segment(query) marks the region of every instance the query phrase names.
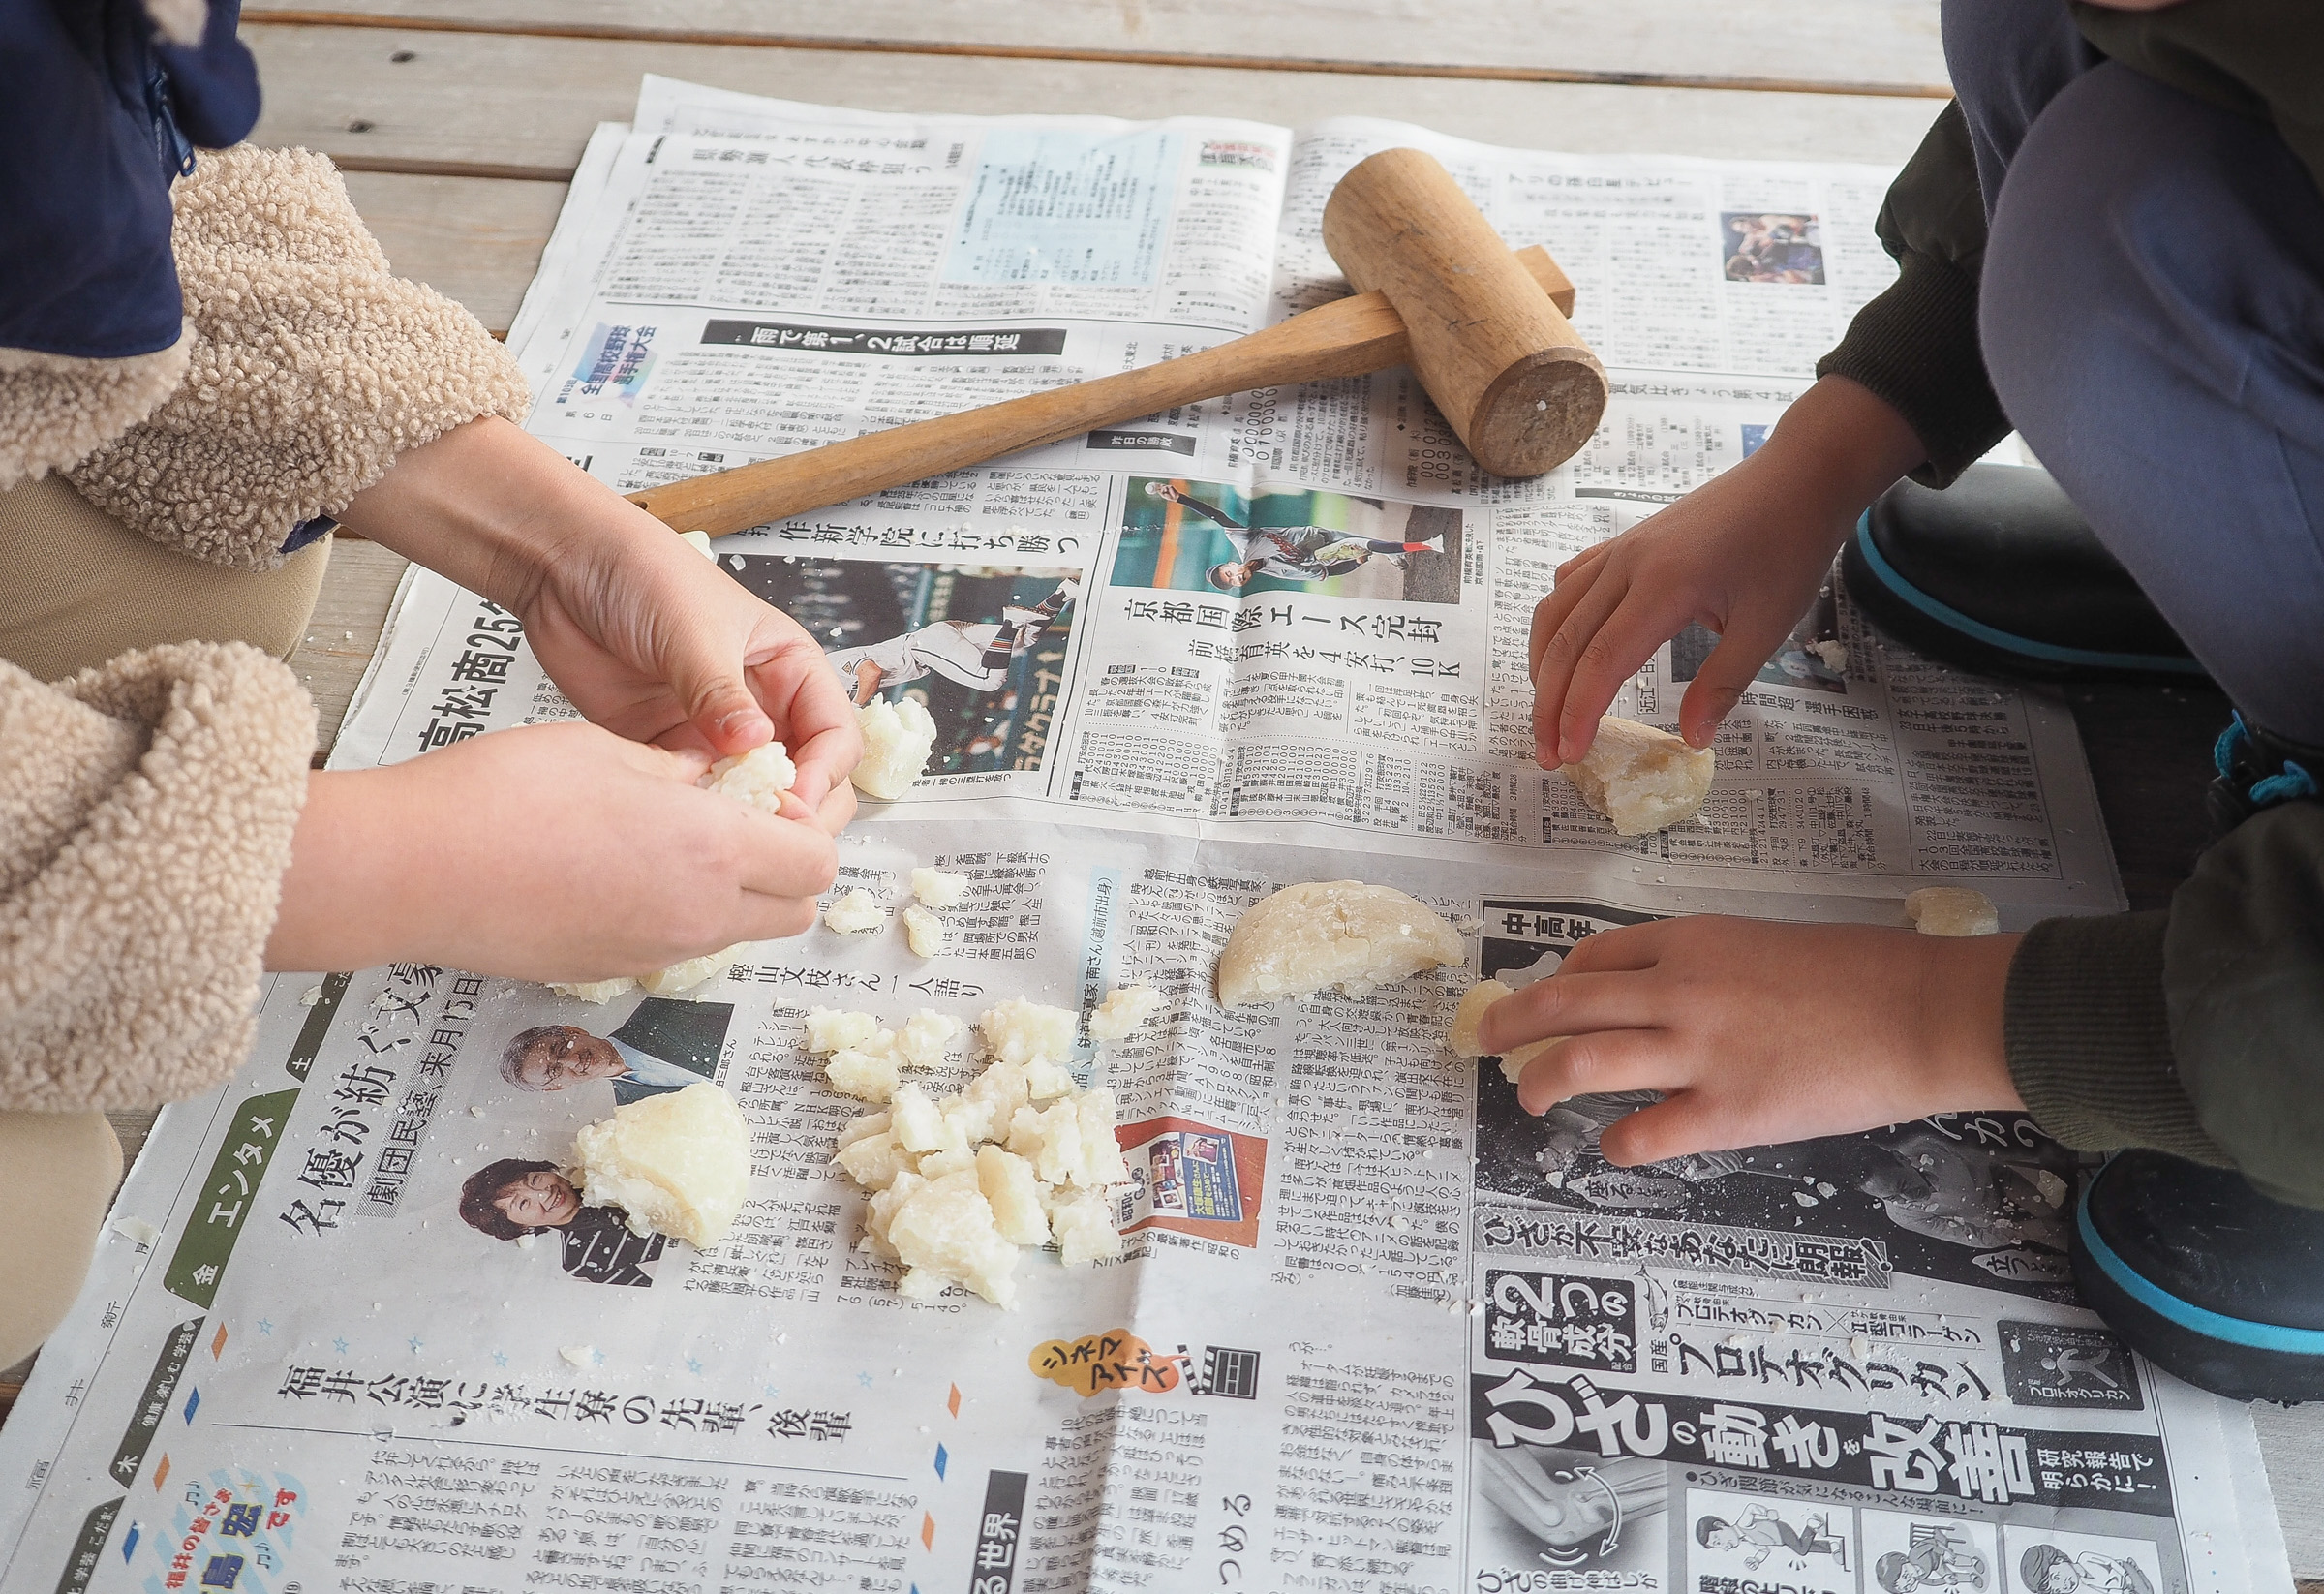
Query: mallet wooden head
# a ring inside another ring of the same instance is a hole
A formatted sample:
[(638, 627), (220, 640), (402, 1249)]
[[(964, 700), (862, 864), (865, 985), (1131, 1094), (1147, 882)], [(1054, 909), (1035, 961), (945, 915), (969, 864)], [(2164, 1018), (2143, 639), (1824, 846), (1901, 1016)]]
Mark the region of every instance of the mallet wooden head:
[(1394, 148), (1371, 155), (1343, 176), (1326, 204), (1322, 226), (1324, 243), (1357, 292), (1381, 291), (1398, 310), (1410, 341), (1409, 361), (1425, 389), (1480, 464), (1497, 475), (1522, 477), (1545, 473), (1575, 454), (1595, 433), (1609, 392), (1604, 368), (1566, 318), (1437, 159), (1414, 148)]
[(1225, 393), (1355, 376), (1408, 362), (1468, 447), (1487, 471), (1506, 476), (1538, 475), (1569, 458), (1592, 436), (1607, 399), (1604, 370), (1558, 308), (1572, 303), (1573, 284), (1539, 245), (1513, 255), (1439, 163), (1416, 150), (1397, 148), (1368, 158), (1343, 178), (1325, 209), (1324, 239), (1358, 291), (1242, 337), (1171, 359), (633, 493), (630, 500), (676, 529), (725, 534)]

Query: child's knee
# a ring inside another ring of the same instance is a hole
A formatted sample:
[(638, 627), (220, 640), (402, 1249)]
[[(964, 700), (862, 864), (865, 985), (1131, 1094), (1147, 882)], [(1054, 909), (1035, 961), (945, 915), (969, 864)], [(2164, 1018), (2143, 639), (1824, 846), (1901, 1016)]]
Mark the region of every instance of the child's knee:
[(122, 1170), (122, 1150), (111, 1127), (101, 1112), (70, 1114), (0, 1113), (0, 1207), (17, 1215), (0, 1239), (0, 1365), (12, 1364), (39, 1346), (63, 1317), (83, 1281)]

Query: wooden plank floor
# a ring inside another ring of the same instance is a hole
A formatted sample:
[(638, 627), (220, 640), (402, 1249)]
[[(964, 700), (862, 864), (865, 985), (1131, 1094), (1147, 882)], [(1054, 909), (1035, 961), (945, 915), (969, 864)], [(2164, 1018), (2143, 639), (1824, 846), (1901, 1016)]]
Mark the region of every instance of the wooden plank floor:
[(1813, 92), (1943, 99), (1947, 95), (1936, 0), (1789, 0), (1783, 4), (1739, 4), (1729, 0), (1477, 0), (1449, 6), (1430, 0), (698, 0), (639, 4), (634, 0), (342, 0), (325, 10), (259, 0), (243, 7), (246, 19), (312, 18), (355, 23), (426, 20), (518, 36), (701, 41), (814, 47), (865, 58), (896, 53), (994, 60), (1090, 60), (1147, 65), (1227, 64), (1277, 73), (1317, 70), (1346, 76), (1428, 74), (1471, 80), (1596, 82), (1674, 86), (1801, 87)]
[[(351, 193), (398, 269), (460, 299), (498, 332), (509, 324), (592, 126), (627, 117), (643, 72), (781, 97), (883, 109), (1234, 115), (1295, 125), (1340, 113), (1392, 116), (1490, 142), (1541, 148), (1900, 163), (1918, 141), (1945, 90), (1935, 0), (1482, 0), (1456, 7), (1426, 0), (340, 0), (327, 10), (257, 1), (244, 7), (244, 35), (260, 59), (267, 108), (255, 141), (324, 150), (346, 169)], [(2070, 692), (2131, 904), (2162, 906), (2198, 847), (2209, 745), (2226, 706), (2207, 689), (2107, 688)], [(326, 749), (380, 632), (403, 561), (377, 545), (341, 540), (295, 667), (317, 696)], [(2324, 1576), (2324, 1407), (2260, 1410), (2262, 1437), (2298, 1574)], [(114, 1116), (133, 1157), (152, 1115)], [(0, 1374), (0, 1413), (13, 1396), (21, 1368)]]

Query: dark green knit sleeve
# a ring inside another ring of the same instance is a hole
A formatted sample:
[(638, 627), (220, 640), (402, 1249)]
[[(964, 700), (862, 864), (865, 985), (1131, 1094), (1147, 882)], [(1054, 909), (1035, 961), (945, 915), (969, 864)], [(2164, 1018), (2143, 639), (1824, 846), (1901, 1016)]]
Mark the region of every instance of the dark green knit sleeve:
[(2066, 1145), (2095, 1151), (2141, 1146), (2242, 1172), (2261, 1190), (2280, 1200), (2324, 1209), (2324, 804), (2303, 800), (2264, 811), (2206, 851), (2167, 911), (2044, 921), (2027, 934), (2011, 965), (2005, 999), (2005, 1044), (2012, 1080), (2036, 1122)]
[(2255, 1184), (2279, 1198), (2324, 1208), (2324, 802), (2288, 802), (2250, 818), (2208, 851), (2174, 895), (2164, 951), (2163, 981), (2178, 1074), (2205, 1129)]
[(1957, 104), (1947, 105), (1890, 189), (1875, 227), (1883, 245), (1900, 263), (1899, 280), (1858, 311), (1842, 343), (1818, 364), (1817, 375), (1841, 375), (1864, 386), (1898, 410), (1928, 451), (1928, 462), (1911, 474), (1924, 484), (1942, 488), (2010, 430), (1984, 367), (1977, 333), (1978, 281), (1986, 239), (1985, 212), (1966, 121)]
[(2089, 1151), (2147, 1146), (2219, 1167), (2233, 1160), (2207, 1133), (2177, 1071), (2165, 996), (2164, 951), (2168, 914), (2156, 912), (2044, 920), (2026, 935), (2010, 966), (2004, 1007), (2005, 1048), (2013, 1083), (2036, 1122), (2064, 1145)]

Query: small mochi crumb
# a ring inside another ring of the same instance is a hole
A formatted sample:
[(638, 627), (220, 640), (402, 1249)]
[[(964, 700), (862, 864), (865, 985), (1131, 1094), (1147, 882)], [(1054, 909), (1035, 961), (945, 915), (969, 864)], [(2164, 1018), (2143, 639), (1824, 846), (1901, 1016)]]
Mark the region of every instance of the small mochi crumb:
[(925, 773), (933, 751), (937, 728), (925, 706), (908, 696), (894, 703), (880, 697), (859, 707), (858, 716), (865, 752), (850, 778), (858, 789), (874, 798), (888, 801), (902, 797)]
[(943, 921), (934, 913), (915, 902), (902, 906), (902, 915), (910, 951), (917, 957), (933, 958), (943, 949), (945, 935)]
[(1910, 894), (1904, 903), (1907, 915), (1920, 934), (1944, 936), (1972, 936), (1997, 934), (2000, 929), (1996, 904), (1980, 891), (1960, 887), (1924, 887)]
[(638, 987), (638, 980), (628, 976), (617, 976), (606, 980), (571, 983), (552, 982), (549, 988), (558, 993), (589, 1003), (600, 1005)]
[(910, 873), (909, 879), (911, 894), (921, 905), (933, 910), (943, 910), (958, 904), (964, 897), (971, 883), (967, 875), (947, 872), (932, 867), (916, 867)]
[(859, 934), (878, 929), (886, 923), (889, 910), (868, 890), (858, 887), (840, 893), (824, 911), (824, 924), (833, 931), (844, 935)]
[(1101, 1041), (1123, 1040), (1156, 1011), (1162, 1001), (1161, 993), (1149, 987), (1132, 986), (1110, 990), (1103, 1001), (1089, 1016), (1087, 1026), (1091, 1038)]

